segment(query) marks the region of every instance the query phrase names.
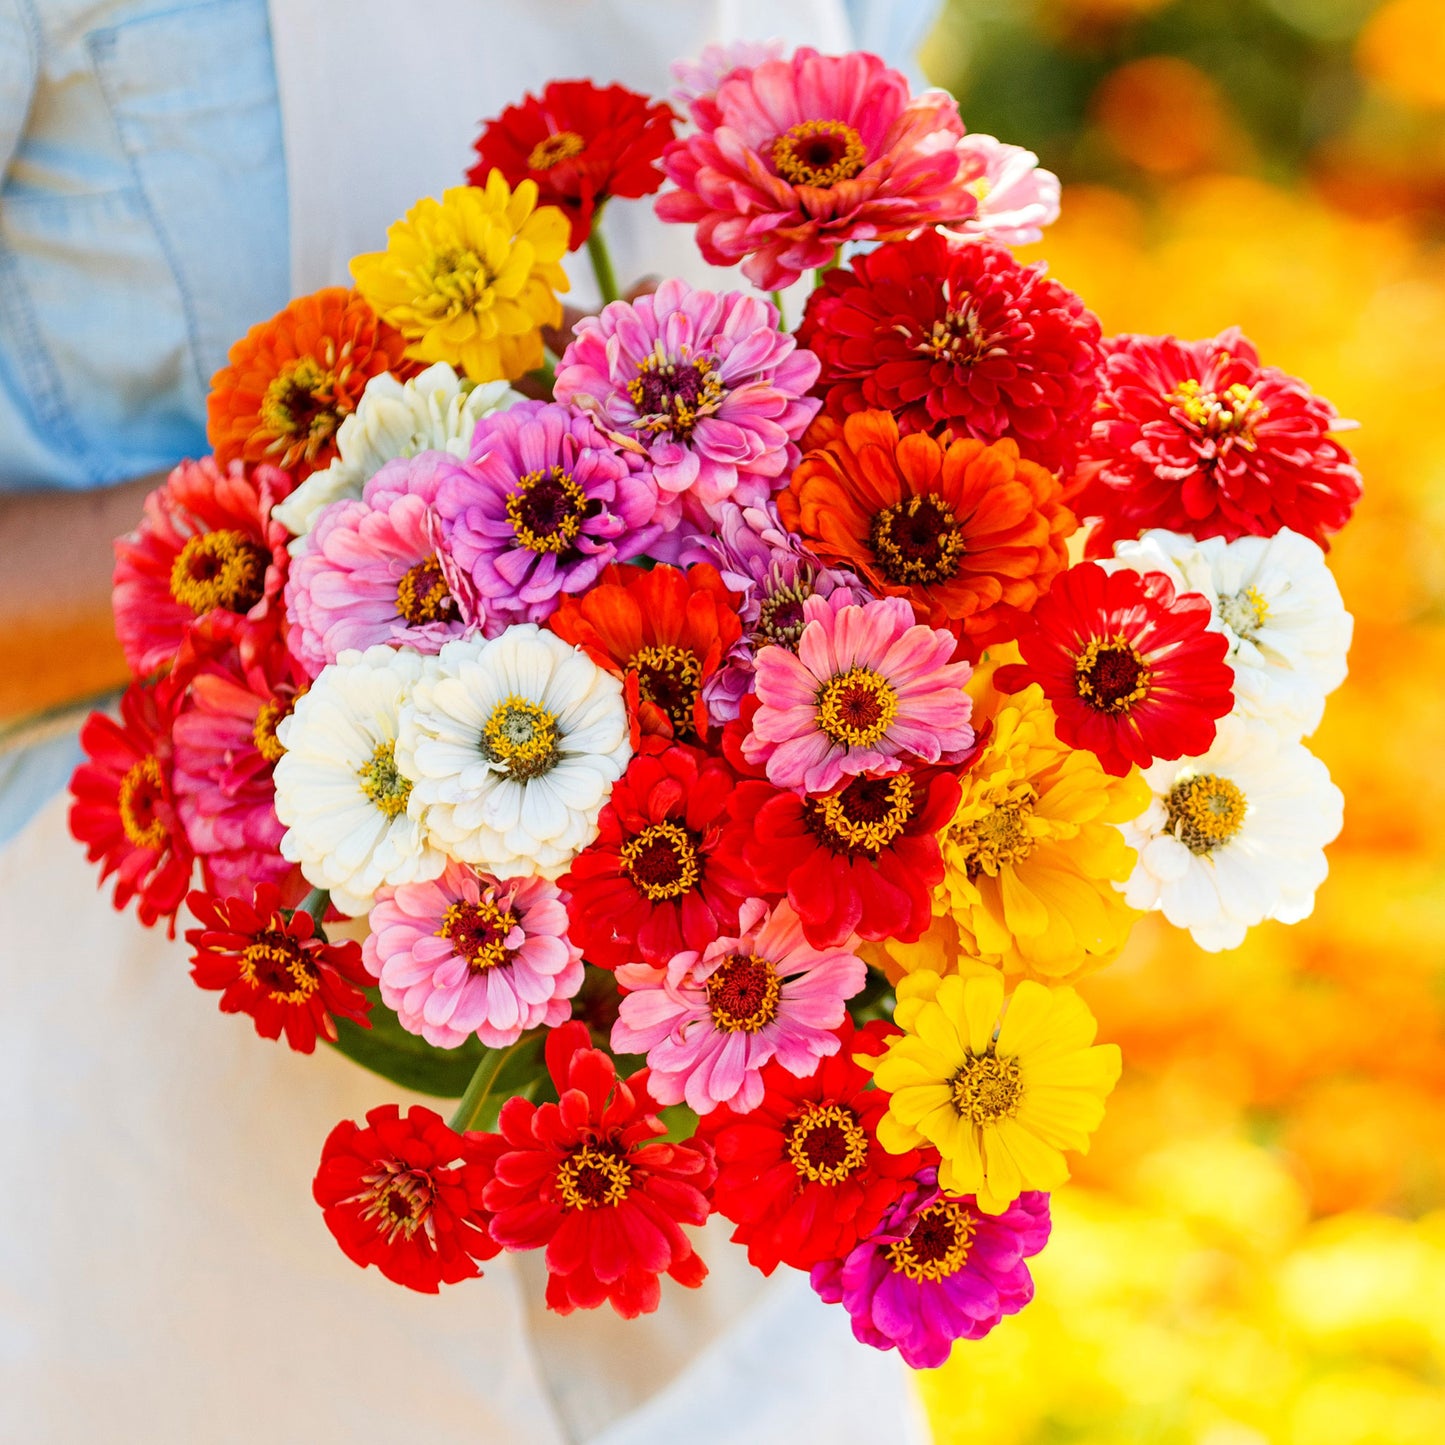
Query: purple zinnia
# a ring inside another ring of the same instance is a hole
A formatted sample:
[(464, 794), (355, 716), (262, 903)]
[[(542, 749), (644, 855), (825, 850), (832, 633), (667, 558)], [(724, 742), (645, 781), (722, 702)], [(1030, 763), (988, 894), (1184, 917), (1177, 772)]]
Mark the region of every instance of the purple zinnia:
[(920, 1170), (915, 1187), (892, 1207), (872, 1235), (855, 1246), (841, 1261), (829, 1260), (812, 1268), (811, 1285), (826, 1302), (843, 1304), (850, 1314), (856, 1339), (881, 1349), (897, 1348), (906, 1365), (916, 1369), (938, 1367), (947, 1360), (954, 1340), (982, 1338), (1006, 1315), (1016, 1313), (1033, 1299), (1033, 1282), (1024, 1261), (1044, 1248), (1050, 1233), (1049, 1194), (1037, 1191), (1024, 1192), (1000, 1215), (980, 1212), (972, 1196), (952, 1197), (939, 1193), (934, 1167)]

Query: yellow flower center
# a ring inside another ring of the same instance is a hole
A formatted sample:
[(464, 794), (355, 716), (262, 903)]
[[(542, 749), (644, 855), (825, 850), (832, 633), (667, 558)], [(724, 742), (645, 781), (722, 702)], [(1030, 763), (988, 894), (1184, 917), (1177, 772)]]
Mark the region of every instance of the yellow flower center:
[(399, 773), (395, 759), (395, 742), (383, 742), (376, 745), (371, 759), (357, 770), (363, 793), (390, 821), (406, 811), (412, 789), (412, 783)]
[(669, 358), (658, 339), (654, 351), (639, 363), (636, 376), (628, 383), (628, 393), (638, 413), (635, 428), (655, 436), (669, 432), (676, 441), (690, 437), (700, 418), (715, 412), (726, 394), (714, 360), (706, 355), (689, 356), (685, 350), (679, 359)]
[(981, 203), (987, 199), (992, 189), (992, 184), (986, 175), (981, 175), (965, 184), (965, 189), (974, 196), (977, 201)]
[(824, 189), (855, 177), (866, 166), (866, 151), (859, 133), (853, 128), (840, 120), (810, 120), (797, 123), (773, 141), (772, 160), (776, 174), (792, 184)]
[(629, 661), (628, 666), (638, 674), (640, 699), (656, 706), (665, 713), (679, 735), (689, 734), (693, 729), (694, 713), (701, 686), (701, 664), (694, 653), (672, 644), (643, 646)]
[(556, 1186), (564, 1207), (574, 1210), (603, 1208), (616, 1205), (626, 1198), (631, 1188), (631, 1168), (615, 1151), (588, 1143), (571, 1153), (558, 1167), (555, 1177)]
[(806, 581), (802, 578), (791, 584), (784, 584), (774, 571), (772, 588), (760, 603), (758, 620), (753, 629), (753, 635), (757, 645), (777, 644), (795, 652), (806, 622), (803, 605), (814, 592), (811, 576)]
[(257, 936), (256, 940), (245, 948), (239, 959), (239, 975), (247, 982), (265, 990), (277, 1002), (291, 1005), (305, 1003), (319, 988), (319, 978), (295, 940), (280, 932), (268, 930)]
[(1206, 855), (1223, 846), (1240, 830), (1247, 812), (1247, 801), (1241, 790), (1230, 779), (1211, 774), (1201, 774), (1176, 783), (1166, 799), (1167, 829), (1195, 855)]
[(311, 356), (302, 356), (285, 363), (268, 385), (259, 408), (262, 427), (274, 440), (266, 447), (269, 453), (297, 451), (296, 455), (311, 461), (325, 448), (337, 431), (345, 413), (339, 404), (336, 392), (338, 377)]
[(840, 1183), (866, 1164), (869, 1146), (868, 1138), (853, 1109), (835, 1104), (809, 1104), (803, 1113), (789, 1125), (786, 1135), (788, 1156), (798, 1174), (808, 1181), (832, 1186)]
[(1116, 714), (1125, 713), (1148, 695), (1153, 675), (1139, 652), (1121, 633), (1111, 639), (1092, 639), (1083, 651), (1075, 657), (1075, 685), (1078, 696), (1097, 710)]
[(991, 349), (992, 342), (973, 307), (966, 302), (956, 307), (949, 307), (943, 318), (934, 320), (927, 334), (920, 332), (915, 350), (936, 360), (968, 365), (979, 360)]
[(240, 614), (247, 611), (264, 597), (266, 573), (270, 558), (264, 549), (238, 531), (223, 529), (193, 536), (187, 540), (173, 564), (170, 580), (170, 591), (173, 598), (200, 616), (220, 607)]
[(293, 712), (296, 701), (307, 689), (301, 688), (291, 699), (271, 698), (259, 709), (252, 730), (253, 744), (262, 758), (269, 763), (277, 762), (285, 751), (277, 736), (277, 729), (281, 721)]
[(953, 1201), (941, 1200), (919, 1212), (909, 1236), (888, 1246), (887, 1259), (892, 1269), (915, 1281), (939, 1281), (954, 1275), (966, 1262), (976, 1226), (975, 1220), (965, 1207)]
[(847, 672), (834, 676), (820, 690), (817, 697), (819, 728), (834, 742), (844, 746), (871, 747), (882, 739), (898, 713), (899, 703), (897, 692), (887, 680), (870, 668), (855, 666)]
[(1248, 586), (1239, 592), (1221, 600), (1220, 613), (1223, 620), (1238, 636), (1251, 637), (1266, 623), (1270, 614), (1268, 602), (1260, 591), (1255, 586)]
[(519, 920), (510, 909), (503, 909), (489, 896), (483, 896), (476, 902), (458, 901), (449, 906), (443, 915), (442, 924), (436, 935), (449, 941), (459, 957), (465, 959), (472, 973), (480, 973), (509, 961), (513, 954), (506, 941)]
[(649, 900), (658, 901), (677, 898), (691, 891), (698, 883), (701, 872), (700, 861), (693, 840), (685, 828), (670, 820), (646, 827), (620, 851), (620, 863), (622, 870)]
[(561, 466), (555, 466), (529, 473), (518, 479), (518, 490), (507, 498), (506, 513), (519, 546), (536, 553), (563, 554), (572, 549), (588, 514), (588, 500), (581, 488)]
[(915, 810), (915, 786), (911, 775), (899, 773), (885, 778), (863, 775), (853, 779), (839, 791), (824, 797), (810, 798), (805, 805), (805, 816), (815, 835), (835, 852), (847, 853), (860, 852), (875, 857), (904, 831)]
[(539, 705), (513, 694), (495, 706), (483, 730), (481, 749), (488, 760), (500, 766), (514, 781), (525, 781), (549, 771), (556, 764), (559, 754), (559, 740), (556, 715)]
[(434, 554), (411, 567), (398, 581), (396, 593), (396, 613), (410, 625), (417, 626), (440, 621), (445, 622), (454, 620), (458, 614), (455, 600), (450, 593), (438, 555)]
[(708, 1004), (716, 1027), (723, 1032), (757, 1033), (777, 1017), (782, 985), (772, 963), (755, 955), (734, 955), (727, 956), (707, 978), (705, 985)]
[(561, 131), (545, 138), (534, 146), (528, 157), (528, 169), (535, 171), (545, 171), (562, 162), (581, 154), (585, 148), (584, 139), (573, 131)]
[(991, 1123), (1017, 1113), (1023, 1092), (1020, 1067), (1013, 1057), (998, 1057), (991, 1049), (982, 1055), (969, 1054), (965, 1062), (954, 1075), (950, 1085), (954, 1105), (959, 1115), (976, 1124)]
[(1240, 383), (1233, 383), (1221, 393), (1205, 391), (1197, 379), (1190, 378), (1182, 382), (1167, 396), (1172, 405), (1192, 426), (1212, 437), (1233, 436), (1247, 451), (1255, 448), (1252, 427), (1268, 413), (1267, 409), (1250, 388)]
[(1003, 868), (1016, 865), (1027, 859), (1036, 842), (1029, 824), (1038, 795), (1032, 785), (1026, 785), (1017, 795), (988, 807), (980, 816), (951, 825), (947, 834), (948, 842), (958, 849), (956, 864), (964, 869), (971, 880), (983, 875), (996, 878)]
[(915, 496), (884, 509), (874, 516), (870, 531), (870, 544), (880, 569), (889, 581), (901, 586), (927, 585), (947, 580), (956, 574), (965, 546), (963, 532), (952, 509), (944, 502), (932, 496)]
[(434, 1189), (429, 1176), (425, 1172), (409, 1169), (398, 1161), (386, 1161), (361, 1181), (367, 1186), (359, 1197), (367, 1202), (360, 1217), (375, 1222), (377, 1228), (391, 1243), (399, 1234), (409, 1238), (427, 1221), (434, 1203)]
[(166, 825), (158, 815), (157, 807), (164, 795), (160, 765), (156, 756), (147, 756), (133, 765), (122, 778), (118, 792), (118, 811), (125, 837), (136, 847), (158, 849), (164, 845), (168, 836)]

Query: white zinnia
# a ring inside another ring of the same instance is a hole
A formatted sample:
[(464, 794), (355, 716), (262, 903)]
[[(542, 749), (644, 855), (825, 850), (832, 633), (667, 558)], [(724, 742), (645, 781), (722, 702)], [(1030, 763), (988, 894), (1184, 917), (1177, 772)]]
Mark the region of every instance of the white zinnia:
[(597, 835), (599, 814), (632, 755), (622, 682), (596, 665), (584, 652), (534, 624), (520, 624), (489, 640), (477, 637), (452, 640), (429, 665), (402, 712), (398, 757), (423, 806), (434, 842), (456, 859), (484, 868), (499, 879), (527, 875), (557, 876)]
[(304, 876), (315, 887), (329, 890), (337, 907), (354, 917), (369, 911), (377, 887), (431, 880), (443, 872), (447, 857), (429, 844), (414, 789), (397, 768), (395, 753), (399, 711), (406, 694), (422, 675), (423, 661), (417, 653), (378, 645), (364, 651), (342, 651), (336, 663), (325, 667), (276, 730), (277, 739), (286, 750), (275, 766), (276, 812), (287, 829), (280, 846), (283, 857), (299, 865)]
[(1232, 715), (1221, 719), (1213, 747), (1198, 758), (1156, 762), (1142, 774), (1154, 794), (1148, 807), (1136, 820), (1120, 825), (1126, 842), (1138, 852), (1138, 862), (1123, 890), (1128, 904), (1144, 910), (1161, 910), (1170, 922), (1189, 931), (1200, 946), (1213, 951), (1239, 946), (1248, 928), (1269, 918), (1292, 924), (1308, 916), (1328, 869), (1323, 849), (1340, 833), (1344, 799), (1322, 763), (1300, 743), (1283, 737), (1265, 723)]
[(476, 385), (458, 375), (450, 365), (438, 362), (404, 383), (388, 372), (370, 379), (354, 412), (343, 420), (337, 432), (338, 459), (305, 479), (287, 499), (273, 508), (273, 515), (294, 534), (293, 553), (327, 505), (345, 498), (359, 498), (367, 481), (389, 461), (431, 450), (445, 451), (459, 458), (467, 455), (478, 420), (506, 408), (522, 398), (503, 381)]
[(1286, 529), (1271, 537), (1246, 536), (1230, 542), (1218, 537), (1204, 540), (1156, 529), (1115, 546), (1117, 563), (1141, 572), (1163, 571), (1179, 590), (1203, 593), (1214, 611), (1213, 629), (1223, 631), (1231, 644), (1227, 659), (1235, 672), (1235, 713), (1265, 721), (1290, 740), (1311, 734), (1320, 724), (1326, 697), (1345, 679), (1353, 625), (1322, 551), (1312, 540)]

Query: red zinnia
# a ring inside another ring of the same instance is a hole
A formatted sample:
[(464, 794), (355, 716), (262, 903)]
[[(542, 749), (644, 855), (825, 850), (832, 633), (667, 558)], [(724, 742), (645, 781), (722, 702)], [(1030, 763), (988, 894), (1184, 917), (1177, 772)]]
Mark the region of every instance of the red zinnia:
[(339, 1037), (334, 1018), (343, 1017), (368, 1027), (369, 1002), (357, 986), (372, 982), (363, 964), (360, 945), (352, 940), (333, 944), (316, 935), (314, 921), (308, 913), (283, 911), (278, 887), (263, 882), (255, 888), (253, 903), (239, 897), (218, 899), (202, 891), (191, 892), (186, 904), (201, 926), (186, 931), (185, 940), (193, 949), (191, 977), (201, 989), (221, 990), (220, 1007), (223, 1012), (249, 1014), (260, 1037), (277, 1040), (284, 1029), (288, 1045), (297, 1052), (313, 1053), (318, 1034), (333, 1042)]
[(327, 1225), (347, 1256), (360, 1266), (376, 1265), (387, 1278), (420, 1292), (439, 1293), (439, 1285), (480, 1276), (476, 1261), (493, 1258), (500, 1249), (490, 1236), (480, 1200), (488, 1175), (479, 1164), (478, 1137), (458, 1135), (429, 1108), (413, 1105), (404, 1118), (395, 1104), (369, 1110), (363, 1129), (348, 1120), (338, 1123), (326, 1140), (312, 1190)]
[(548, 1307), (563, 1314), (609, 1302), (626, 1319), (658, 1308), (662, 1272), (688, 1288), (700, 1285), (708, 1272), (680, 1224), (702, 1225), (710, 1211), (706, 1192), (716, 1174), (710, 1148), (690, 1143), (649, 1142), (667, 1131), (646, 1088), (646, 1070), (619, 1081), (612, 1058), (590, 1046), (586, 1025), (574, 1020), (549, 1033), (545, 1059), (560, 1102), (539, 1105), (517, 1096), (502, 1105), (498, 1134), (474, 1135), (493, 1171), (484, 1195), (494, 1240), (512, 1251), (546, 1247)]
[(1077, 470), (1083, 486), (1073, 502), (1081, 518), (1099, 523), (1089, 539), (1089, 556), (1110, 556), (1114, 542), (1150, 528), (1165, 528), (1198, 537), (1270, 536), (1287, 527), (1326, 547), (1328, 535), (1346, 524), (1361, 493), (1361, 477), (1348, 450), (1327, 434), (1344, 426), (1331, 404), (1278, 368), (1260, 366), (1256, 349), (1235, 327), (1210, 340), (1184, 343), (1173, 338), (1123, 334), (1107, 342), (1099, 409)]
[(661, 964), (683, 950), (702, 950), (720, 935), (736, 931), (739, 903), (757, 890), (746, 873), (729, 864), (720, 851), (736, 776), (725, 763), (679, 743), (658, 754), (636, 754), (600, 815), (598, 839), (578, 856), (559, 885), (569, 894), (570, 935), (591, 963), (610, 968), (638, 960)]
[(79, 735), (88, 760), (78, 766), (69, 785), (74, 799), (69, 816), (70, 831), (86, 847), (89, 860), (102, 862), (101, 880), (115, 873), (114, 906), (120, 911), (136, 896), (139, 920), (148, 927), (165, 918), (174, 937), (175, 915), (189, 886), (194, 858), (175, 807), (171, 789), (172, 753), (171, 730), (175, 712), (175, 689), (166, 681), (151, 685), (133, 683), (120, 698), (121, 724), (102, 713), (91, 713)]
[(886, 1209), (908, 1189), (921, 1162), (919, 1153), (890, 1154), (876, 1142), (877, 1119), (888, 1109), (889, 1095), (871, 1086), (871, 1075), (854, 1061), (854, 1052), (877, 1053), (881, 1047), (880, 1025), (856, 1033), (845, 1020), (839, 1053), (823, 1059), (812, 1076), (799, 1079), (775, 1061), (763, 1068), (764, 1102), (742, 1115), (723, 1105), (701, 1119), (697, 1135), (715, 1148), (719, 1170), (714, 1190), (715, 1209), (738, 1225), (731, 1238), (747, 1247), (749, 1262), (768, 1275), (782, 1262), (803, 1270), (827, 1260), (840, 1260), (877, 1225)]
[(1108, 572), (1096, 563), (1082, 563), (1063, 573), (1046, 596), (1022, 619), (1018, 643), (1024, 662), (998, 668), (994, 685), (1005, 694), (1037, 682), (1053, 705), (1060, 741), (1093, 752), (1106, 772), (1123, 777), (1134, 764), (1203, 754), (1213, 742), (1217, 720), (1233, 707), (1233, 669), (1224, 661), (1229, 645), (1223, 633), (1208, 629), (1213, 614), (1209, 601), (1199, 593), (1176, 594), (1164, 573)]
[(734, 598), (713, 566), (701, 562), (684, 571), (664, 564), (649, 570), (611, 565), (581, 598), (566, 595), (546, 625), (567, 641), (584, 648), (599, 665), (624, 678), (630, 715), (634, 720), (634, 747), (642, 734), (661, 739), (707, 737), (709, 719), (702, 690), (742, 635)]
[(1008, 249), (990, 242), (950, 240), (932, 229), (911, 240), (888, 243), (829, 273), (810, 297), (798, 335), (799, 344), (817, 353), (823, 366), (815, 394), (824, 396), (826, 410), (838, 420), (866, 408), (894, 412), (904, 432), (932, 431), (946, 424), (955, 433), (990, 442), (1012, 436), (1024, 457), (1053, 470), (1072, 463), (1089, 429), (1101, 354), (1099, 322), (1078, 296), (1046, 275), (1043, 262), (1022, 266)]
[(475, 145), (480, 160), (467, 174), (472, 185), (483, 186), (492, 168), (500, 170), (513, 188), (526, 178), (537, 184), (540, 204), (561, 207), (571, 223), (570, 251), (587, 241), (597, 212), (609, 197), (638, 198), (657, 192), (664, 177), (656, 164), (673, 133), (676, 117), (668, 105), (615, 84), (602, 88), (587, 80), (551, 81), (539, 97), (529, 95), (487, 123)]

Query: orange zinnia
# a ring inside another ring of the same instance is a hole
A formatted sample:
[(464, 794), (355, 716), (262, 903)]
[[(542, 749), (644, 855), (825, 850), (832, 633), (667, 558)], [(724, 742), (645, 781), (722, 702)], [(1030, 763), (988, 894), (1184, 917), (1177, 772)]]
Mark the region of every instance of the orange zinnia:
[(742, 634), (733, 596), (713, 566), (699, 562), (686, 571), (662, 564), (649, 571), (634, 567), (609, 566), (595, 586), (579, 599), (568, 596), (547, 623), (561, 638), (585, 649), (597, 664), (623, 677), (637, 747), (642, 735), (664, 739), (705, 738), (709, 727), (703, 689)]
[(269, 462), (291, 472), (296, 481), (328, 465), (337, 455), (335, 436), (343, 419), (354, 411), (370, 378), (389, 370), (403, 379), (418, 370), (415, 364), (404, 360), (405, 338), (381, 321), (356, 292), (334, 286), (297, 299), (272, 318), (253, 327), (229, 352), (229, 365), (214, 375), (208, 400), (208, 437), (222, 470), (233, 460)]
[(921, 621), (982, 641), (1005, 606), (1029, 610), (1067, 563), (1065, 539), (1077, 528), (1076, 518), (1061, 502), (1062, 485), (1049, 470), (1020, 458), (1017, 445), (1009, 438), (993, 443), (916, 433), (901, 438), (895, 417), (885, 411), (860, 411), (839, 424), (821, 417), (803, 440), (810, 447), (777, 503), (782, 522), (828, 565), (844, 564), (857, 570), (878, 594), (908, 597)]

